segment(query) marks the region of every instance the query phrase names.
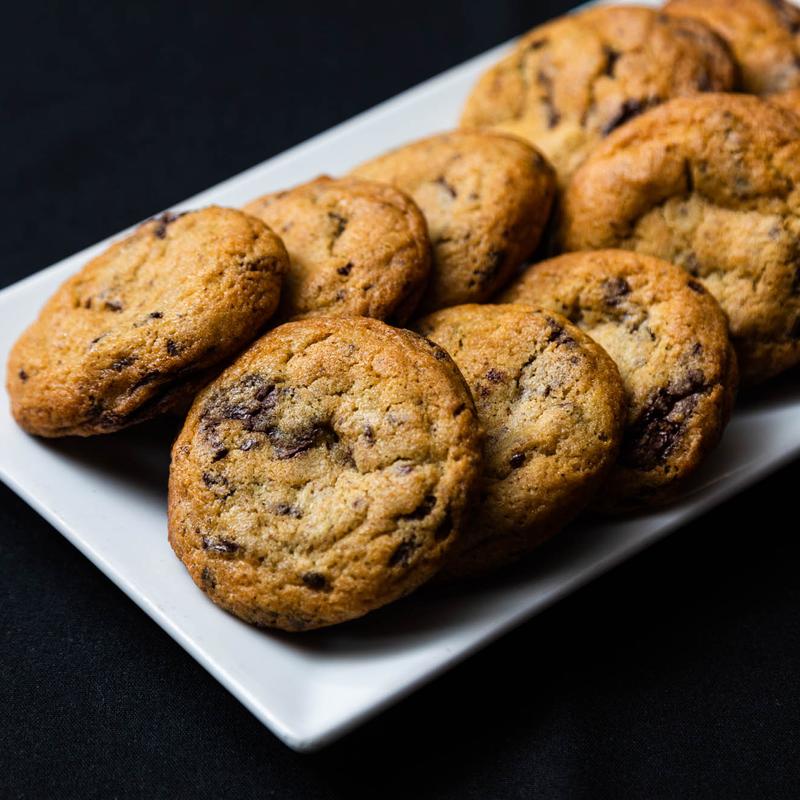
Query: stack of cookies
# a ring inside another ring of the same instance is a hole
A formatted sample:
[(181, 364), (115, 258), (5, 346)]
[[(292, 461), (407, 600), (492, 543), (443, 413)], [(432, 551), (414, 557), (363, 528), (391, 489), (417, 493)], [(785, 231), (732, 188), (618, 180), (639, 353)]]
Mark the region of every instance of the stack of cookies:
[(198, 586), (218, 605), (256, 625), (298, 631), (344, 622), (394, 601), (430, 581), (474, 579), (530, 555), (581, 514), (631, 514), (673, 501), (722, 436), (740, 381), (752, 387), (800, 363), (800, 11), (781, 0), (671, 0), (662, 11), (611, 5), (570, 15), (533, 30), (475, 84), (457, 130), (410, 143), (336, 178), (327, 177), (255, 199), (240, 210), (215, 207), (153, 219), (97, 257), (56, 292), (10, 354), (7, 379), (14, 417), (31, 434), (49, 437), (109, 434), (160, 414), (186, 417), (171, 453), (168, 540)]

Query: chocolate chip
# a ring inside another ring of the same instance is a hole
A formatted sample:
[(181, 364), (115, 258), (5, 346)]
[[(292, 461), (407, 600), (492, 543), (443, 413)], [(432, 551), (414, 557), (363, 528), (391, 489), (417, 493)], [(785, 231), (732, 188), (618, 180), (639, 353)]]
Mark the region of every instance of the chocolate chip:
[(369, 425), (365, 425), (363, 429), (363, 436), (366, 442), (371, 445), (374, 444), (375, 440), (374, 429)]
[(163, 318), (163, 312), (159, 311), (155, 311), (151, 313), (147, 316), (151, 319), (159, 319)]
[(506, 252), (501, 250), (494, 250), (489, 252), (486, 264), (481, 268), (475, 271), (479, 284), (483, 286), (491, 282), (496, 276), (502, 267), (506, 257)]
[(398, 545), (388, 559), (387, 564), (389, 567), (402, 566), (407, 566), (412, 553), (419, 546), (414, 539), (407, 539)]
[(29, 376), (23, 369), (20, 369), (18, 373), (18, 377), (22, 382), (26, 382), (28, 380)]
[(226, 554), (235, 553), (241, 549), (238, 544), (230, 540), (223, 538), (216, 538), (208, 536), (203, 536), (202, 541), (202, 549), (217, 553)]
[(509, 463), (512, 469), (518, 469), (522, 467), (526, 461), (526, 457), (524, 453), (516, 453), (511, 456)]
[(528, 45), (528, 49), (534, 51), (542, 48), (548, 43), (548, 39), (544, 38), (545, 39), (538, 39), (533, 41)]
[(701, 343), (697, 342), (693, 345), (692, 350), (692, 355), (696, 356), (700, 355), (703, 351), (703, 347)]
[(353, 268), (353, 262), (349, 262), (341, 267), (337, 268), (337, 273), (342, 276), (348, 276)]
[(155, 219), (156, 225), (153, 231), (154, 235), (159, 239), (163, 239), (166, 237), (167, 227), (182, 216), (187, 212), (179, 213), (165, 212)]
[(552, 77), (543, 70), (539, 70), (536, 77), (537, 82), (542, 89), (543, 93), (543, 101), (546, 108), (548, 127), (553, 128), (561, 121), (561, 115), (556, 106), (554, 98), (554, 89)]
[(302, 579), (303, 583), (310, 589), (317, 591), (321, 591), (327, 588), (328, 585), (326, 577), (322, 573), (314, 571), (310, 571), (303, 574)]
[(346, 292), (342, 290), (340, 290), (336, 292), (335, 299), (340, 302), (344, 300), (346, 296)]
[(568, 334), (564, 328), (553, 319), (547, 316), (547, 321), (552, 328), (548, 337), (548, 342), (553, 342), (559, 345), (574, 346), (576, 343), (573, 337)]
[(454, 187), (446, 180), (444, 176), (439, 176), (434, 182), (444, 189), (447, 194), (453, 199), (457, 197), (457, 193)]
[(629, 98), (621, 104), (616, 114), (603, 126), (602, 131), (603, 136), (607, 136), (613, 131), (628, 121), (639, 115), (649, 107), (659, 102), (657, 98), (648, 98), (644, 100)]
[(213, 591), (216, 587), (216, 580), (213, 572), (208, 567), (204, 567), (201, 573), (201, 580), (203, 588), (207, 591)]
[(289, 459), (301, 454), (312, 448), (324, 446), (328, 448), (339, 442), (339, 436), (328, 422), (315, 422), (304, 428), (288, 432), (276, 429), (272, 429), (267, 432), (268, 438), (273, 446), (276, 457), (280, 459)]
[(295, 519), (301, 519), (303, 515), (300, 509), (295, 506), (283, 503), (280, 503), (273, 506), (272, 509), (273, 513), (279, 516), (288, 516)]
[(490, 368), (486, 374), (486, 378), (491, 382), (496, 384), (501, 383), (507, 379), (507, 374), (501, 370)]
[(623, 277), (617, 277), (604, 280), (601, 285), (606, 306), (614, 307), (618, 306), (631, 291), (631, 288), (627, 280)]
[(121, 372), (122, 371), (133, 364), (136, 360), (136, 358), (132, 356), (126, 356), (128, 357), (123, 357), (116, 360), (110, 365), (111, 369), (117, 372)]
[(118, 312), (123, 309), (123, 305), (120, 301), (116, 300), (110, 301), (105, 301), (104, 305), (106, 309), (114, 312)]
[(225, 447), (218, 447), (214, 452), (212, 456), (212, 462), (217, 462), (225, 458), (229, 453), (229, 449)]
[(604, 74), (609, 77), (613, 77), (616, 65), (621, 55), (621, 52), (615, 50), (606, 44), (603, 49), (605, 58), (606, 60), (604, 70)]
[(703, 373), (699, 370), (690, 370), (682, 381), (674, 386), (658, 389), (651, 394), (626, 437), (623, 458), (628, 465), (638, 470), (650, 470), (660, 466), (679, 445), (687, 424), (702, 394), (708, 390)]
[(171, 339), (167, 339), (166, 344), (166, 349), (167, 353), (171, 356), (175, 356), (180, 353), (182, 348)]
[(689, 288), (696, 293), (701, 294), (705, 294), (705, 289), (702, 284), (697, 281), (693, 280), (689, 280), (687, 284), (688, 288)]
[(328, 218), (334, 223), (335, 227), (333, 236), (335, 238), (339, 238), (345, 230), (348, 223), (348, 219), (341, 215), (335, 212), (328, 212)]

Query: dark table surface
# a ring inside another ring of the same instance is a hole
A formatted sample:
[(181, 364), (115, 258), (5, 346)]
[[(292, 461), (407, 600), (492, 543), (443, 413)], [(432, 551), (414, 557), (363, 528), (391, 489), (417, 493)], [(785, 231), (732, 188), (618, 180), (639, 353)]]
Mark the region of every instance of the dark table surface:
[[(602, 797), (796, 797), (800, 780), (800, 540), (794, 508), (800, 465), (795, 463), (548, 611), (341, 742), (316, 755), (296, 755), (279, 742), (106, 578), (9, 490), (0, 490), (0, 797), (451, 797), (455, 798)], [(311, 136), (573, 5), (565, 2), (341, 2), (333, 3), (22, 3), (4, 8), (0, 52), (1, 285), (6, 285)]]

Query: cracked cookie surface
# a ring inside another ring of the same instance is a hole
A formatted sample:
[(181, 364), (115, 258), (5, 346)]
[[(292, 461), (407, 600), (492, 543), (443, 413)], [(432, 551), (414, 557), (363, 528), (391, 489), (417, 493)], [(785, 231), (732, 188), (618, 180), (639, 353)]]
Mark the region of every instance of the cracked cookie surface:
[(628, 399), (627, 419), (620, 458), (593, 506), (608, 512), (631, 510), (669, 500), (717, 443), (728, 420), (734, 400), (737, 379), (736, 358), (729, 340), (725, 315), (702, 285), (674, 264), (621, 249), (571, 253), (532, 266), (500, 296), (503, 301), (539, 305), (564, 315), (599, 343), (617, 363)]
[(442, 573), (449, 577), (464, 577), (483, 573), (523, 557), (569, 522), (586, 504), (607, 475), (617, 456), (625, 415), (624, 391), (617, 368), (602, 348), (560, 315), (518, 305), (463, 305), (439, 311), (415, 323), (418, 330), (450, 352), (471, 388), (484, 435), (482, 472), (468, 526)]
[(288, 256), (280, 240), (262, 222), (236, 210), (212, 207), (179, 215), (166, 214), (145, 223), (90, 262), (56, 291), (35, 321), (21, 336), (10, 353), (6, 379), (14, 416), (25, 430), (43, 436), (87, 435), (110, 432), (174, 408), (189, 399), (219, 363), (232, 356), (256, 336), (277, 307), (282, 277), (288, 266)]
[(246, 204), (244, 211), (262, 220), (281, 237), (289, 253), (291, 264), (282, 288), (278, 318), (282, 321), (320, 315), (342, 316), (357, 315), (403, 323), (411, 314), (425, 286), (430, 268), (430, 247), (425, 219), (413, 201), (402, 192), (390, 186), (353, 178), (332, 179), (324, 176), (289, 190), (266, 195)]
[(287, 323), (266, 334), (199, 395), (173, 448), (169, 490), (169, 535), (172, 546), (197, 584), (219, 605), (247, 621), (263, 626), (302, 631), (355, 618), (411, 592), (435, 573), (458, 536), (465, 504), (478, 472), (480, 453), (479, 429), (471, 396), (450, 356), (421, 337), (364, 317), (317, 318)]
[(551, 167), (534, 148), (518, 138), (492, 133), (455, 132), (435, 136), (412, 143), (357, 167), (353, 173), (364, 178), (391, 184), (408, 193), (421, 209), (427, 221), (433, 250), (433, 263), (430, 281), (420, 303), (420, 311), (425, 312), (465, 302), (484, 302), (509, 279), (515, 269), (528, 258), (538, 244), (549, 216), (555, 189), (554, 175)]
[(643, 111), (673, 97), (704, 91), (722, 91), (734, 88), (735, 70), (726, 46), (708, 28), (694, 21), (667, 17), (651, 9), (619, 6), (610, 6), (574, 13), (533, 29), (523, 37), (512, 52), (480, 78), (467, 101), (461, 119), (462, 126), (499, 129), (521, 136), (540, 148), (557, 170), (563, 185), (595, 145), (616, 128)]
[(754, 94), (766, 95), (800, 86), (800, 8), (785, 0), (671, 0), (664, 8), (664, 12), (677, 18), (692, 19), (706, 24), (727, 42), (738, 64), (743, 90)]
[(682, 266), (707, 288), (726, 312), (744, 383), (753, 383), (780, 373), (800, 362), (800, 118), (752, 95), (706, 94), (671, 101), (630, 122), (601, 145), (575, 174), (564, 197), (562, 239), (566, 250), (624, 248), (659, 257)]

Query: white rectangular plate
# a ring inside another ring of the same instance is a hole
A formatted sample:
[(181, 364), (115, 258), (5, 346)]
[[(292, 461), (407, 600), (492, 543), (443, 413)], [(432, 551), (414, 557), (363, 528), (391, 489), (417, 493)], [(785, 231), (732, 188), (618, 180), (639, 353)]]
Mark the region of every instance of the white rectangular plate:
[[(682, 501), (669, 509), (634, 519), (573, 530), (551, 544), (534, 563), (497, 583), (469, 592), (417, 596), (346, 626), (294, 637), (257, 630), (220, 611), (197, 590), (167, 544), (165, 510), (169, 433), (153, 425), (94, 440), (47, 442), (29, 437), (16, 427), (9, 414), (7, 398), (0, 399), (0, 477), (57, 528), (290, 747), (300, 750), (316, 749), (338, 737), (516, 625), (800, 453), (800, 383), (796, 375), (775, 384), (756, 402), (739, 407), (722, 443)], [(464, 99), (477, 76), (500, 56), (507, 45), (488, 52), (178, 206), (182, 209), (213, 203), (236, 207), (260, 194), (289, 186), (323, 173), (341, 174), (357, 163), (416, 137), (455, 126)], [(0, 360), (5, 363), (9, 347), (61, 281), (108, 244), (104, 241), (0, 292)]]

